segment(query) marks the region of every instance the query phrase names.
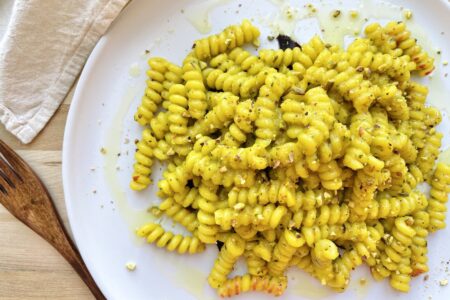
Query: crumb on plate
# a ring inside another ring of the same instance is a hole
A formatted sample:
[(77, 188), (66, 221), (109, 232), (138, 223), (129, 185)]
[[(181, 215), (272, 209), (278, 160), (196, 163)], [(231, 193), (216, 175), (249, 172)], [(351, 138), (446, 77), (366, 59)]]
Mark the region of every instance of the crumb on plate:
[(334, 12), (333, 10), (332, 16), (333, 18), (337, 18), (341, 15), (341, 11), (339, 10), (335, 10)]
[(125, 265), (128, 271), (134, 271), (136, 268), (136, 263), (132, 262), (127, 262), (126, 265)]
[(411, 19), (412, 18), (412, 14), (413, 15), (411, 10), (405, 10), (404, 15), (407, 20)]

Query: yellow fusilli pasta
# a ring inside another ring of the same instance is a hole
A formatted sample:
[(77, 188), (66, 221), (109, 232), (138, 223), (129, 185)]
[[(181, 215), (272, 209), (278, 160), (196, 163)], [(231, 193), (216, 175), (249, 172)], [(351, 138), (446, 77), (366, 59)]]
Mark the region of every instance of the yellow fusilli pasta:
[[(229, 26), (221, 33), (197, 40), (180, 67), (162, 58), (150, 58), (146, 91), (134, 119), (144, 127), (141, 140), (136, 141), (135, 163), (130, 188), (140, 191), (149, 185), (154, 160), (163, 161), (165, 168), (158, 183), (158, 196), (163, 200), (149, 209), (158, 219), (162, 215), (183, 226), (189, 235), (171, 233), (156, 223), (145, 224), (136, 231), (138, 235), (166, 250), (192, 254), (204, 251), (206, 244), (218, 244), (219, 253), (208, 277), (208, 283), (224, 298), (250, 291), (259, 291), (278, 296), (287, 288), (286, 270), (291, 267), (301, 268), (324, 285), (341, 292), (349, 285), (352, 270), (365, 263), (376, 280), (387, 278), (394, 289), (404, 292), (409, 291), (411, 278), (428, 271), (427, 240), (429, 233), (445, 228), (446, 206), (450, 189), (450, 165), (437, 162), (443, 136), (436, 127), (442, 120), (441, 111), (425, 104), (429, 88), (414, 81), (414, 72), (424, 76), (433, 70), (433, 60), (411, 36), (404, 23), (370, 24), (365, 29), (366, 37), (356, 38), (346, 49), (325, 43), (317, 35), (302, 45), (296, 44), (288, 49), (259, 49), (256, 55), (244, 44), (258, 45), (260, 31), (245, 19), (240, 25)], [(230, 277), (239, 259), (245, 261), (245, 275)], [(429, 197), (419, 190), (421, 182), (431, 185)]]
[(169, 231), (165, 231), (160, 225), (154, 223), (150, 223), (137, 230), (137, 235), (141, 237), (145, 237), (148, 243), (154, 243), (161, 248), (165, 248), (169, 251), (176, 251), (181, 254), (187, 253), (192, 254), (198, 253), (204, 251), (205, 246), (197, 237), (193, 237), (178, 235), (176, 235)]
[(208, 277), (208, 282), (212, 287), (217, 288), (221, 286), (225, 283), (227, 279), (227, 275), (232, 271), (234, 265), (239, 257), (244, 253), (245, 247), (245, 241), (236, 235), (231, 235), (226, 241), (220, 252), (218, 257)]
[(274, 277), (266, 276), (262, 277), (254, 276), (247, 274), (243, 276), (238, 276), (228, 280), (218, 289), (218, 294), (222, 297), (231, 297), (245, 292), (252, 291), (261, 291), (275, 296), (279, 296), (283, 293), (287, 286), (287, 279), (285, 276), (279, 277)]
[(259, 30), (251, 24), (248, 20), (244, 20), (241, 25), (233, 25), (228, 27), (221, 33), (217, 35), (213, 35), (207, 38), (195, 41), (194, 48), (195, 55), (202, 60), (208, 60), (212, 57), (230, 50), (236, 47), (239, 47), (247, 43), (256, 43), (257, 40), (260, 34)]
[(132, 175), (132, 180), (130, 184), (130, 188), (134, 190), (141, 190), (147, 187), (151, 182), (150, 177), (152, 170), (153, 163), (154, 149), (157, 144), (156, 140), (149, 129), (145, 129), (142, 134), (142, 139), (136, 144), (137, 150), (135, 153), (135, 164), (133, 165), (134, 171)]

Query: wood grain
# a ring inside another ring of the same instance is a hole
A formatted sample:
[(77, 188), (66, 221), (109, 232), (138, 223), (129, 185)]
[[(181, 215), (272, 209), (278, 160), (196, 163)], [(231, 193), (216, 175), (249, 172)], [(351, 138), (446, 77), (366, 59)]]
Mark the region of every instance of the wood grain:
[(94, 299), (85, 285), (71, 267), (54, 248), (27, 227), (21, 223), (10, 214), (0, 205), (0, 299)]
[(51, 197), (46, 187), (33, 170), (20, 156), (0, 139), (0, 152), (4, 158), (0, 158), (0, 169), (3, 173), (0, 177), (0, 191), (2, 194), (0, 197), (0, 202), (9, 212), (42, 237), (54, 247), (72, 266), (89, 288), (96, 299), (101, 300), (105, 299), (101, 291), (92, 277), (75, 245), (64, 228), (62, 222)]
[[(0, 299), (94, 299), (88, 288), (73, 269), (59, 253), (43, 239), (11, 215), (4, 207), (0, 205)], [(30, 145), (23, 145), (0, 125), (0, 139), (2, 139), (22, 156), (38, 174), (43, 181), (52, 197), (64, 224), (69, 230), (63, 194), (61, 174), (61, 154), (64, 128), (74, 89), (72, 89), (61, 106), (41, 134)], [(0, 0), (0, 40), (6, 30), (14, 0)]]
[[(4, 208), (0, 205), (0, 299), (94, 299), (88, 289), (78, 275), (59, 253), (55, 250), (45, 241), (15, 218)], [(0, 138), (6, 142), (24, 158), (42, 179), (52, 197), (62, 219), (67, 228), (68, 224), (62, 188), (61, 167), (61, 156), (62, 144), (65, 122), (72, 97), (74, 91), (71, 91), (64, 102), (39, 136), (30, 145), (23, 145), (18, 141), (1, 126), (0, 131)]]

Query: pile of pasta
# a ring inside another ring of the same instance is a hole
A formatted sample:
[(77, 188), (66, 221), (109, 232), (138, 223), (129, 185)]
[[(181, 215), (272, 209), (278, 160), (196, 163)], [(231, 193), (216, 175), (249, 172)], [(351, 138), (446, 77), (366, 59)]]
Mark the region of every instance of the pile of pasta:
[[(197, 41), (180, 66), (158, 57), (150, 58), (146, 91), (134, 119), (144, 127), (141, 140), (137, 142), (131, 189), (141, 190), (149, 186), (154, 159), (165, 163), (166, 169), (158, 185), (162, 203), (150, 210), (158, 216), (164, 214), (185, 227), (190, 235), (175, 234), (156, 223), (146, 224), (137, 230), (137, 234), (160, 247), (183, 254), (201, 253), (207, 244), (219, 244), (220, 251), (207, 280), (224, 297), (255, 290), (279, 296), (287, 287), (286, 270), (291, 267), (302, 269), (333, 289), (343, 291), (349, 283), (351, 270), (365, 262), (375, 279), (389, 278), (392, 288), (405, 292), (409, 290), (411, 277), (427, 272), (427, 235), (444, 227), (447, 197), (450, 184), (450, 166), (436, 162), (443, 135), (434, 128), (442, 121), (439, 109), (425, 105), (428, 88), (410, 79), (413, 73), (423, 76), (433, 71), (433, 59), (420, 47), (402, 22), (390, 22), (384, 27), (376, 23), (366, 27), (364, 37), (355, 39), (346, 49), (325, 43), (317, 36), (299, 47), (278, 50), (261, 49), (256, 56), (241, 47), (246, 44), (258, 45), (259, 30), (246, 19), (240, 25), (229, 26), (222, 32)], [(247, 274), (229, 278), (237, 260), (242, 257), (246, 260)], [(415, 186), (425, 181), (432, 187), (429, 196), (417, 190)]]

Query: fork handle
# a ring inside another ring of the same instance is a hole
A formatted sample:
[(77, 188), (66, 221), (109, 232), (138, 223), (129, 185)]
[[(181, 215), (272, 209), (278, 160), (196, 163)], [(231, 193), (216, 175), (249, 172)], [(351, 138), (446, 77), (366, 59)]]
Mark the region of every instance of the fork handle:
[(106, 299), (94, 280), (91, 275), (87, 267), (83, 261), (79, 252), (63, 228), (61, 228), (63, 231), (63, 235), (59, 241), (54, 241), (51, 243), (55, 248), (70, 264), (78, 274), (85, 283), (92, 293), (96, 299)]
[(0, 198), (0, 203), (18, 219), (46, 240), (68, 261), (86, 284), (96, 299), (106, 299), (92, 277), (83, 261), (79, 252), (65, 229), (49, 193), (45, 186), (33, 170), (8, 146), (0, 139), (0, 152), (6, 160), (6, 162), (0, 155), (0, 169), (3, 175), (0, 178), (0, 185), (2, 188)]
[[(106, 299), (94, 280), (91, 275), (87, 267), (83, 261), (79, 252), (63, 226), (58, 214), (52, 205), (50, 205), (53, 209), (44, 211), (44, 215), (47, 222), (43, 223), (30, 220), (30, 216), (34, 214), (27, 214), (17, 213), (17, 210), (11, 209), (10, 203), (3, 203), (8, 210), (17, 218), (51, 244), (66, 260), (74, 269), (90, 290), (95, 298), (99, 300)], [(43, 204), (39, 200), (32, 204)]]
[(83, 261), (79, 252), (66, 231), (53, 203), (50, 199), (48, 192), (40, 182), (40, 187), (43, 188), (44, 193), (37, 195), (31, 202), (26, 205), (20, 204), (14, 201), (0, 201), (13, 215), (47, 241), (68, 261), (88, 287), (96, 299), (102, 300), (106, 299), (92, 277), (89, 271)]
[[(43, 223), (39, 222), (34, 222), (29, 219), (30, 214), (25, 214), (27, 217), (22, 214), (17, 214), (15, 210), (8, 209), (11, 207), (6, 206), (7, 209), (21, 221), (46, 240), (59, 252), (74, 269), (90, 290), (95, 298), (99, 300), (106, 299), (94, 280), (91, 275), (87, 267), (83, 261), (79, 252), (63, 226), (58, 214), (57, 214), (52, 202), (50, 205), (54, 209), (46, 210), (44, 214), (48, 222)], [(34, 203), (42, 203), (39, 200)], [(41, 225), (43, 225), (47, 228), (43, 229)], [(42, 202), (48, 204), (47, 200)]]

